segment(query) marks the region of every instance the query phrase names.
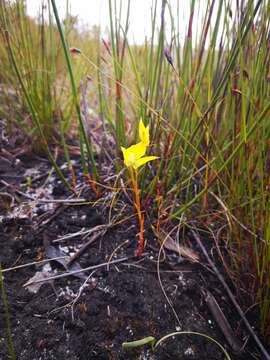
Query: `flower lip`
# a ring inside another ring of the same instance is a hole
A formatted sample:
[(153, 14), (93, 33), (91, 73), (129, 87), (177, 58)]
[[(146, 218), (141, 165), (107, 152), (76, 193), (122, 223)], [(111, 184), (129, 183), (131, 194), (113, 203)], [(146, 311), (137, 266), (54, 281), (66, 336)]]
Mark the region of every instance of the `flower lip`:
[(146, 146), (141, 142), (128, 148), (121, 147), (123, 153), (125, 165), (129, 168), (130, 167), (136, 170), (141, 166), (145, 164), (150, 161), (154, 160), (158, 158), (157, 156), (144, 156), (146, 152)]
[(133, 145), (128, 148), (124, 148), (124, 147), (121, 148), (123, 153), (124, 158), (124, 162), (127, 167), (134, 167), (135, 164), (137, 160), (138, 160), (144, 156), (146, 152), (146, 148), (142, 142), (139, 143), (135, 145)]

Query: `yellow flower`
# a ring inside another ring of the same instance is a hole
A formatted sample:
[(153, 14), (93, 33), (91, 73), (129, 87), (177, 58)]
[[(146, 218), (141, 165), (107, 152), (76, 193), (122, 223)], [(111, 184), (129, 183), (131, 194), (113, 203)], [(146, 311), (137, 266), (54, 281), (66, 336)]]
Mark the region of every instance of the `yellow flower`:
[(148, 156), (144, 157), (144, 156), (146, 152), (146, 147), (143, 142), (140, 142), (139, 144), (133, 145), (128, 148), (121, 147), (123, 154), (124, 158), (124, 162), (127, 167), (131, 167), (136, 170), (141, 166), (150, 161), (154, 160), (158, 158), (157, 156)]
[(149, 126), (145, 127), (143, 122), (141, 118), (140, 120), (139, 125), (139, 136), (141, 141), (145, 146), (149, 146), (150, 142), (149, 137)]
[(122, 153), (123, 151), (124, 162), (127, 167), (130, 168), (130, 167), (136, 170), (141, 166), (145, 164), (150, 161), (154, 160), (158, 158), (157, 156), (143, 156), (145, 155), (147, 146), (150, 144), (149, 133), (149, 126), (145, 127), (143, 122), (141, 118), (140, 120), (139, 125), (139, 136), (141, 141), (137, 144), (133, 145), (128, 148), (121, 147)]

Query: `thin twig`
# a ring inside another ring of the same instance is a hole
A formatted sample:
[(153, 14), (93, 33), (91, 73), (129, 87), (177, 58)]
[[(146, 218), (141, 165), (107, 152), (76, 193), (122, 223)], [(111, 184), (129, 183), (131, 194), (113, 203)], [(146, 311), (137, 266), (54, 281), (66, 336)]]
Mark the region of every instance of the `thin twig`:
[(127, 243), (129, 242), (129, 240), (125, 240), (125, 241), (121, 243), (114, 249), (109, 258), (108, 263), (108, 271), (109, 269), (109, 264), (110, 264), (113, 257), (116, 252), (123, 246)]
[(164, 245), (167, 239), (167, 236), (171, 236), (169, 235), (174, 231), (177, 226), (180, 226), (180, 223), (174, 227), (168, 234), (163, 241), (160, 247), (158, 255), (157, 267), (157, 271), (158, 279), (161, 289), (167, 302), (171, 308), (174, 315), (180, 327), (182, 327), (182, 325), (178, 315), (174, 307), (173, 303), (168, 296), (164, 287), (162, 283), (160, 272), (160, 261), (161, 253), (164, 252)]
[[(72, 300), (70, 304), (71, 306), (72, 321), (74, 321), (74, 307), (76, 303), (79, 299), (83, 291), (91, 277), (93, 276), (96, 271), (97, 270), (93, 270), (87, 278), (80, 287), (77, 294), (76, 298)], [(67, 305), (69, 305), (68, 303)]]
[(68, 255), (64, 256), (63, 256), (51, 258), (46, 259), (34, 262), (32, 262), (16, 266), (10, 268), (6, 268), (2, 270), (2, 273), (11, 271), (16, 270), (27, 267), (35, 265), (38, 265), (44, 263), (61, 259), (68, 257)]
[[(42, 279), (28, 282), (23, 285), (23, 287), (26, 287), (30, 285), (39, 283), (44, 282), (42, 283), (57, 279), (62, 278), (80, 273), (91, 270), (99, 269), (100, 268), (105, 267), (108, 265), (108, 261), (104, 263), (99, 264), (91, 266), (81, 269), (67, 272), (57, 275), (49, 277), (45, 279)], [(129, 256), (131, 257), (126, 257), (114, 260), (109, 263), (111, 265), (118, 263), (125, 262), (123, 261), (134, 259), (132, 258), (136, 258), (136, 256)]]
[(98, 225), (94, 227), (87, 230), (83, 230), (83, 229), (77, 232), (68, 234), (58, 238), (51, 241), (53, 243), (61, 242), (68, 239), (79, 236), (84, 235), (90, 235), (93, 233), (104, 230), (105, 228), (107, 231), (108, 227), (113, 226), (110, 224), (104, 224), (102, 225)]
[(25, 193), (16, 188), (14, 185), (10, 184), (5, 181), (1, 179), (0, 182), (3, 185), (7, 187), (12, 189), (13, 191), (14, 192), (26, 198), (26, 199), (34, 201), (40, 203), (46, 203), (44, 204), (50, 203), (69, 204), (78, 204), (89, 202), (89, 201), (83, 198), (79, 198), (73, 199), (75, 198), (65, 199), (41, 199), (35, 198), (35, 197)]

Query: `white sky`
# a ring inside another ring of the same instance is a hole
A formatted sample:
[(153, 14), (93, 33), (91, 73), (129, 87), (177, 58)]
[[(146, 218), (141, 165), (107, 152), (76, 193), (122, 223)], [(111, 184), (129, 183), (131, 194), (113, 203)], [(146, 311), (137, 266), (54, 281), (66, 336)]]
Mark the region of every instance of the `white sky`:
[[(109, 0), (69, 0), (69, 6), (71, 14), (78, 17), (80, 24), (91, 26), (94, 25), (100, 25), (103, 33), (109, 28)], [(129, 35), (129, 41), (137, 43), (143, 43), (146, 35), (150, 39), (151, 31), (151, 8), (152, 0), (131, 0)], [(180, 25), (180, 39), (184, 40), (189, 18), (191, 0), (174, 0), (170, 0), (174, 14), (177, 12), (177, 1), (179, 1), (180, 5), (179, 23)], [(42, 0), (26, 0), (28, 14), (35, 17), (38, 13), (41, 6)], [(67, 0), (56, 0), (56, 4), (61, 18), (64, 18), (66, 11), (66, 6)], [(199, 8), (204, 10), (200, 13), (200, 17), (205, 12), (207, 0), (196, 0), (197, 3), (195, 7), (196, 11), (198, 12)], [(170, 21), (168, 9), (165, 14), (167, 35), (169, 41), (170, 39)], [(128, 0), (122, 0), (123, 8), (123, 18), (122, 25), (124, 25), (125, 16)], [(157, 23), (160, 24), (160, 18), (161, 0), (158, 0), (158, 12)], [(194, 24), (200, 23), (197, 13), (195, 13)], [(119, 6), (121, 2), (120, 0), (115, 0)]]

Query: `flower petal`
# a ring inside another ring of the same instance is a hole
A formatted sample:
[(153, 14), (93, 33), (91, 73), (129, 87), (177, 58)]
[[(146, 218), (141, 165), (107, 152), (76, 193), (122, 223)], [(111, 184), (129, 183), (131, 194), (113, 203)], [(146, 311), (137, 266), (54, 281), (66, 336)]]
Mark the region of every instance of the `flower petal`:
[(123, 155), (125, 165), (127, 166), (129, 158), (128, 149), (124, 147), (121, 147), (121, 148)]
[(139, 136), (142, 143), (146, 146), (148, 146), (150, 144), (149, 133), (149, 126), (145, 127), (143, 122), (141, 118), (140, 120), (139, 125)]
[(146, 156), (148, 157), (143, 157), (135, 161), (134, 166), (133, 164), (134, 169), (138, 169), (141, 166), (150, 161), (154, 160), (158, 158), (157, 156)]
[(133, 156), (135, 160), (139, 159), (143, 156), (145, 155), (146, 151), (146, 146), (141, 142), (139, 143), (131, 146), (127, 149), (128, 155), (133, 154)]

